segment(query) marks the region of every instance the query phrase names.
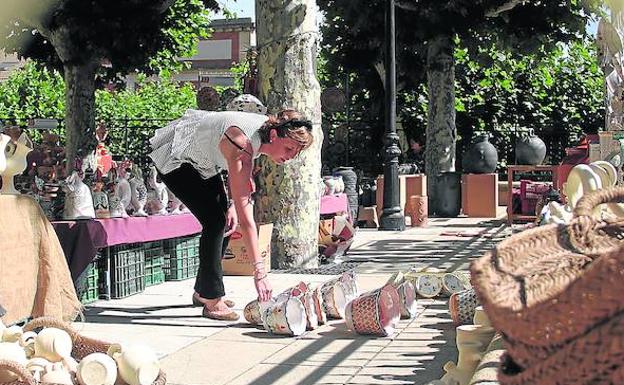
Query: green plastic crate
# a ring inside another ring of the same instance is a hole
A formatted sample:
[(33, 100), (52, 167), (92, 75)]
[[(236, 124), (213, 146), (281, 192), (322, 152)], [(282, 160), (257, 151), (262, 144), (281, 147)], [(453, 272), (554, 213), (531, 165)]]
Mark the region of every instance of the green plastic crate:
[(183, 280), (196, 277), (197, 271), (199, 267), (199, 235), (169, 239), (163, 241), (164, 251), (165, 256), (163, 268), (165, 275), (165, 280), (170, 281), (174, 281)]
[(98, 281), (99, 277), (97, 261), (95, 261), (90, 263), (82, 274), (78, 278), (75, 284), (76, 293), (82, 304), (89, 304), (99, 299), (99, 292)]
[(145, 255), (144, 248), (142, 243), (136, 243), (134, 244), (128, 244), (113, 246), (109, 248), (110, 266), (110, 282), (111, 298), (123, 298), (143, 291), (145, 287)]
[(163, 241), (159, 241), (147, 242), (143, 243), (145, 258), (145, 273), (144, 278), (146, 287), (153, 286), (165, 282), (165, 274), (163, 268), (165, 258), (163, 245)]

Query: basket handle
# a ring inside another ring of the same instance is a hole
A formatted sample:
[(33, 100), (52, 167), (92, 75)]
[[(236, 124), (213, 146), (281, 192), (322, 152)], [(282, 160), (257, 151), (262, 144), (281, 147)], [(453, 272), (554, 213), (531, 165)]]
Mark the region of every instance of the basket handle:
[(52, 327), (60, 329), (66, 331), (74, 342), (78, 336), (77, 332), (66, 322), (52, 317), (39, 317), (32, 320), (23, 327), (24, 332), (31, 331), (37, 328), (44, 327)]
[(574, 217), (591, 216), (594, 208), (603, 203), (614, 203), (624, 201), (624, 187), (612, 187), (614, 188), (601, 189), (582, 196), (574, 209)]
[(21, 365), (16, 362), (8, 360), (0, 360), (0, 369), (6, 369), (15, 374), (25, 382), (29, 385), (36, 385), (35, 379), (32, 375), (25, 367)]

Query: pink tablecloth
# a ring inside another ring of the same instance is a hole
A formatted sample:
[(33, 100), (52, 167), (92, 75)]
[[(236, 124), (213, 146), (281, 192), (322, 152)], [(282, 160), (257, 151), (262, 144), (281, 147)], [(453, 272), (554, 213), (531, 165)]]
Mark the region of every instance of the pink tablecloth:
[(344, 212), (349, 216), (349, 207), (347, 195), (343, 193), (344, 194), (332, 195), (326, 195), (321, 197), (320, 210), (320, 215), (330, 214), (334, 214)]
[(192, 214), (181, 214), (183, 215), (139, 217), (66, 221), (56, 221), (52, 222), (68, 262), (74, 281), (95, 257), (98, 249), (121, 244), (145, 242), (173, 238), (195, 234), (201, 232), (201, 225)]

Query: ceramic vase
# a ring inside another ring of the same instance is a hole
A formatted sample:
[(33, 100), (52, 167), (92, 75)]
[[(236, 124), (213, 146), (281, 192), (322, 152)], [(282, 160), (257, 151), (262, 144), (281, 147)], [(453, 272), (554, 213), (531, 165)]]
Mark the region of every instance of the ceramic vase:
[(130, 345), (112, 344), (109, 348), (107, 354), (114, 359), (117, 364), (118, 370), (118, 375), (129, 385), (151, 385), (158, 376), (160, 369), (159, 363), (156, 355), (153, 350), (146, 346), (140, 345)]
[(544, 161), (546, 154), (546, 145), (540, 138), (535, 135), (533, 129), (529, 129), (528, 134), (523, 135), (518, 141), (515, 148), (516, 156), (516, 164), (523, 165), (539, 165)]
[(41, 382), (46, 383), (60, 385), (74, 385), (72, 380), (72, 376), (62, 363), (52, 363), (47, 365), (43, 372), (41, 376)]
[(491, 335), (488, 341), (485, 344), (482, 339), (483, 336), (475, 333), (475, 327), (472, 325), (457, 326), (456, 333), (456, 343), (458, 351), (458, 357), (457, 364), (452, 362), (448, 362), (443, 366), (446, 373), (441, 380), (447, 384), (468, 385), (487, 346), (493, 335)]
[(356, 333), (367, 335), (385, 336), (392, 335), (400, 317), (400, 301), (398, 291), (391, 285), (388, 284), (383, 287), (361, 295), (347, 304), (345, 312), (345, 320), (348, 328)]
[(449, 299), (449, 311), (454, 323), (457, 325), (472, 324), (475, 310), (478, 305), (478, 301), (474, 289), (468, 289), (451, 295)]
[(110, 205), (107, 193), (103, 189), (103, 182), (96, 182), (92, 196), (95, 213), (96, 218), (111, 218)]
[(321, 293), (320, 287), (316, 287), (312, 292), (312, 296), (317, 317), (319, 325), (324, 325), (327, 321), (327, 316), (323, 307), (323, 301)]
[(170, 189), (166, 188), (169, 199), (167, 209), (170, 214), (173, 215), (181, 214), (182, 212), (182, 208), (181, 210), (182, 203), (173, 193)]
[(62, 188), (65, 193), (65, 204), (63, 212), (63, 219), (67, 220), (84, 219), (90, 219), (95, 218), (95, 213), (91, 191), (87, 185), (82, 180), (77, 171), (73, 171), (71, 175), (62, 183)]
[(409, 216), (411, 220), (411, 227), (423, 227), (427, 226), (428, 222), (428, 197), (416, 195), (410, 196), (405, 210), (405, 214)]
[(149, 172), (148, 181), (151, 190), (148, 194), (148, 199), (147, 206), (149, 207), (148, 212), (151, 215), (168, 215), (167, 207), (169, 202), (169, 198), (166, 186), (163, 182), (158, 182), (157, 177), (157, 169), (152, 165)]
[(21, 194), (15, 187), (14, 182), (14, 177), (23, 173), (27, 166), (27, 154), (32, 151), (32, 143), (26, 134), (23, 132), (17, 141), (12, 141), (8, 135), (0, 134), (0, 162), (0, 175), (2, 178), (2, 187), (0, 190), (0, 194)]
[(326, 176), (322, 178), (324, 182), (327, 187), (325, 196), (326, 195), (332, 195), (336, 193), (336, 182), (334, 178), (330, 176)]
[(263, 319), (263, 323), (266, 330), (273, 334), (292, 336), (298, 336), (304, 333), (307, 325), (306, 318), (306, 311), (304, 306), (300, 299), (286, 293), (277, 296), (274, 303), (265, 310)]
[(305, 309), (306, 321), (306, 326), (307, 330), (313, 330), (317, 328), (319, 324), (314, 302), (312, 291), (310, 290), (309, 285), (303, 282), (301, 282), (293, 287), (287, 290), (286, 293), (290, 295), (299, 299), (303, 304)]
[(476, 137), (474, 142), (470, 145), (463, 158), (463, 168), (465, 173), (474, 173), (476, 174), (491, 173), (495, 172), (498, 160), (498, 154), (496, 148), (489, 142), (487, 133)]
[(71, 337), (65, 330), (51, 327), (42, 329), (35, 339), (35, 356), (44, 358), (51, 362), (60, 362), (63, 358), (70, 357), (72, 351), (73, 343)]
[[(149, 215), (145, 211), (145, 206), (147, 202), (147, 189), (141, 177), (138, 169), (133, 171), (133, 177), (129, 181), (130, 186), (131, 190), (131, 205), (133, 209), (132, 215), (136, 217), (144, 217)], [(139, 174), (139, 175), (134, 174), (135, 173)]]
[(120, 170), (116, 185), (115, 192), (116, 196), (118, 197), (125, 212), (122, 217), (128, 217), (128, 212), (132, 207), (132, 189), (127, 179), (126, 175), (126, 171)]
[(250, 302), (244, 307), (243, 313), (244, 317), (250, 324), (258, 326), (263, 324), (263, 319), (264, 313), (268, 307), (270, 307), (276, 301), (273, 299), (265, 302), (261, 302), (257, 299)]

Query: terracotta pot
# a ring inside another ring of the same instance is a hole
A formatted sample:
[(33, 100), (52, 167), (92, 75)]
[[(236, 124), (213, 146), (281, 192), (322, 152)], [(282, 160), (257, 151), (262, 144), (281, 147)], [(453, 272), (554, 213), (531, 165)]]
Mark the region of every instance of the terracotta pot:
[(411, 218), (411, 227), (423, 227), (427, 226), (428, 222), (428, 197), (416, 195), (411, 195), (405, 209), (405, 213)]
[(346, 308), (345, 317), (347, 327), (359, 334), (383, 336), (392, 335), (400, 317), (400, 301), (398, 291), (391, 285), (386, 285), (383, 287), (364, 294), (349, 302)]

